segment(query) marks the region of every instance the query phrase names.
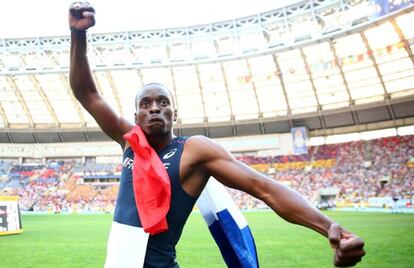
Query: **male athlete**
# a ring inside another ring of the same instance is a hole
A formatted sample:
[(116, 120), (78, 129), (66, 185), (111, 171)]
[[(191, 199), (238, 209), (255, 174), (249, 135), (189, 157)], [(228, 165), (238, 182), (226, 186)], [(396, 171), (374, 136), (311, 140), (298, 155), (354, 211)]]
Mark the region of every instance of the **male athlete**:
[[(289, 222), (305, 226), (327, 237), (334, 252), (333, 264), (340, 267), (354, 266), (365, 254), (363, 241), (357, 236), (346, 230), (312, 206), (297, 192), (271, 178), (259, 173), (238, 161), (228, 152), (217, 143), (204, 136), (194, 136), (187, 138), (175, 137), (172, 130), (173, 124), (177, 117), (172, 93), (161, 84), (153, 83), (146, 85), (137, 92), (136, 103), (135, 124), (140, 126), (148, 141), (165, 165), (169, 160), (167, 169), (171, 182), (171, 198), (170, 209), (167, 215), (169, 230), (149, 237), (145, 255), (144, 267), (178, 267), (175, 258), (175, 247), (180, 237), (184, 225), (197, 198), (205, 186), (210, 175), (225, 185), (245, 192), (263, 201), (276, 213)], [(71, 33), (70, 80), (74, 95), (82, 105), (94, 118), (101, 128), (107, 135), (120, 144), (124, 152), (124, 161), (118, 198), (113, 221), (121, 225), (127, 222), (139, 228), (140, 224), (132, 187), (130, 161), (134, 156), (130, 144), (122, 137), (136, 126), (115, 113), (99, 94), (92, 77), (87, 57), (87, 49), (86, 30), (95, 25), (94, 10), (88, 2), (77, 2), (72, 4), (69, 10), (69, 22)], [(108, 254), (117, 248), (108, 248)]]

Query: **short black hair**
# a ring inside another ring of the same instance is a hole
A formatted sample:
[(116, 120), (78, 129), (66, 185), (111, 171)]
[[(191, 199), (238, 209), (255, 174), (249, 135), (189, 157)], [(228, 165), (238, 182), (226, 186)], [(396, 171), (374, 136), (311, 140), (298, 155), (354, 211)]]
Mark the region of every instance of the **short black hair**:
[(175, 97), (173, 93), (168, 87), (163, 84), (156, 82), (152, 82), (150, 83), (144, 84), (141, 89), (139, 89), (136, 95), (135, 102), (136, 109), (138, 106), (138, 98), (140, 94), (143, 90), (145, 88), (151, 86), (156, 86), (161, 87), (168, 91), (169, 95), (171, 96), (173, 108), (176, 109), (177, 105), (176, 104)]

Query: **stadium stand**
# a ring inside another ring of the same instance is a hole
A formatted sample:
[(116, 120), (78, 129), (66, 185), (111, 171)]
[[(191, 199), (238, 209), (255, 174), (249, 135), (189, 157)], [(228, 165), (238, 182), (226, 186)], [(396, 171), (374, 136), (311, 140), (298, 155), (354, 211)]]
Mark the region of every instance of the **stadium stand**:
[[(405, 206), (410, 207), (414, 192), (414, 135), (388, 137), (372, 140), (358, 141), (336, 144), (327, 144), (310, 147), (307, 155), (262, 156), (244, 155), (237, 156), (239, 160), (256, 169), (296, 189), (316, 205), (327, 207), (379, 206), (375, 203), (370, 205), (370, 198), (390, 198), (396, 193), (407, 200)], [(8, 179), (4, 181), (0, 190), (0, 195), (19, 195), (22, 210), (66, 212), (112, 212), (117, 195), (119, 176), (119, 163), (82, 163), (77, 160), (66, 160), (50, 161), (45, 165), (34, 163), (19, 164), (15, 162), (3, 161), (3, 165), (9, 167), (6, 175)], [(236, 190), (228, 189), (239, 207), (243, 209), (262, 209), (267, 208), (263, 203), (248, 195)], [(326, 189), (337, 189), (328, 201), (321, 198), (320, 192)], [(96, 180), (83, 180), (91, 177), (92, 173)], [(114, 179), (114, 174), (118, 174), (118, 180)]]

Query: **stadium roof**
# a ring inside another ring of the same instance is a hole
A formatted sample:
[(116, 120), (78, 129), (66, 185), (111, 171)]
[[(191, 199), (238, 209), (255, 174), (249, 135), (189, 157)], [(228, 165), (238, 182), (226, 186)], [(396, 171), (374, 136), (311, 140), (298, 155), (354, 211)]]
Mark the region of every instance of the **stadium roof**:
[[(89, 35), (89, 56), (99, 91), (115, 110), (132, 121), (136, 90), (146, 83), (159, 81), (174, 91), (180, 116), (175, 130), (182, 135), (204, 134), (211, 137), (218, 137), (286, 132), (293, 126), (307, 126), (311, 131), (389, 121), (395, 126), (408, 124), (414, 116), (414, 58), (412, 52), (414, 45), (414, 6), (408, 1), (397, 7), (388, 6), (390, 12), (374, 11), (372, 1), (309, 1), (300, 2), (274, 10), (233, 20), (185, 27), (144, 31)], [(31, 38), (3, 39), (0, 43), (0, 142), (45, 142), (98, 141), (107, 139), (90, 116), (75, 100), (68, 83), (69, 36)]]
[[(120, 0), (113, 1), (103, 0), (88, 1), (95, 6), (97, 24), (89, 31), (93, 33), (102, 33), (126, 31), (131, 31), (177, 27), (182, 27), (232, 19), (267, 11), (298, 2), (303, 0), (257, 0), (253, 1), (247, 0), (228, 0), (224, 1), (218, 0), (201, 1), (185, 0), (173, 0), (169, 1), (161, 0), (142, 1)], [(3, 12), (0, 18), (0, 25), (5, 25), (0, 32), (0, 38), (14, 38), (38, 36), (51, 36), (68, 35), (67, 11), (69, 6), (75, 0), (43, 0), (39, 1), (27, 0), (14, 0), (5, 2), (2, 6), (3, 10), (14, 10), (19, 12)], [(13, 23), (13, 27), (7, 27), (10, 22), (15, 21), (17, 16), (25, 20), (19, 23)]]

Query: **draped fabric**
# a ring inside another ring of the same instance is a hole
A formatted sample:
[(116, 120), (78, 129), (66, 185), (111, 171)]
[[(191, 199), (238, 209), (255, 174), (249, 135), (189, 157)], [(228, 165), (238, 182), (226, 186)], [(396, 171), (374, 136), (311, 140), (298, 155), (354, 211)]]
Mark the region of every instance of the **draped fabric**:
[(137, 125), (129, 132), (124, 135), (124, 139), (129, 143), (134, 153), (133, 176), (133, 187), (136, 205), (139, 213), (139, 217), (145, 232), (152, 234), (160, 233), (168, 230), (168, 226), (166, 216), (170, 208), (171, 190), (170, 180), (167, 172), (162, 162), (159, 158), (156, 152), (149, 144), (141, 128)]

